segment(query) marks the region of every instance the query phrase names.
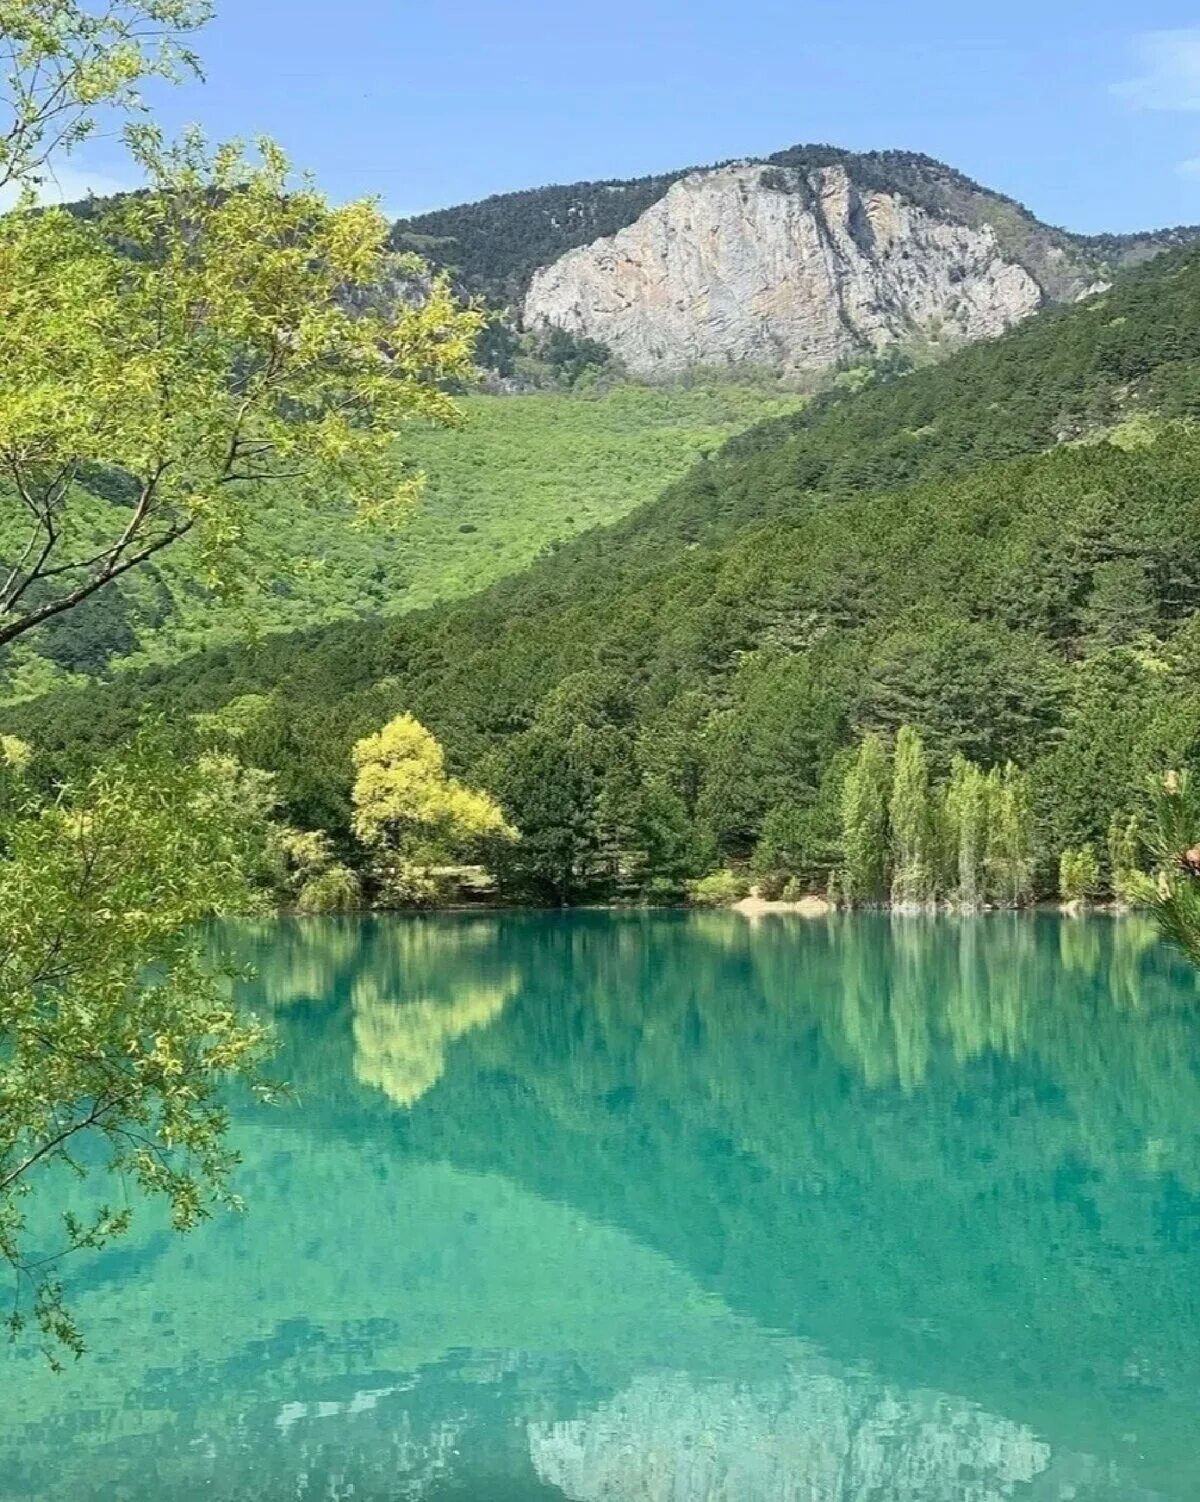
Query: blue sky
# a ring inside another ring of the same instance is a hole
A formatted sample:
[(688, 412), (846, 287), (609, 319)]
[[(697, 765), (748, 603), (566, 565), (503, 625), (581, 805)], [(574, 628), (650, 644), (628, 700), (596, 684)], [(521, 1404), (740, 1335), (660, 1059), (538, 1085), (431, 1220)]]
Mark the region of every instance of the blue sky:
[[(1021, 199), (1046, 220), (1089, 231), (1200, 221), (1200, 5), (1012, 0), (988, 6), (944, 0), (558, 0), (219, 0), (219, 17), (199, 41), (209, 77), (205, 84), (154, 92), (154, 106), (172, 129), (197, 120), (216, 137), (270, 133), (338, 199), (373, 193), (396, 215), (552, 181), (628, 176), (823, 140), (857, 149), (896, 146), (928, 152)], [(100, 138), (60, 176), (65, 189), (90, 179), (100, 192), (127, 181), (116, 142)]]

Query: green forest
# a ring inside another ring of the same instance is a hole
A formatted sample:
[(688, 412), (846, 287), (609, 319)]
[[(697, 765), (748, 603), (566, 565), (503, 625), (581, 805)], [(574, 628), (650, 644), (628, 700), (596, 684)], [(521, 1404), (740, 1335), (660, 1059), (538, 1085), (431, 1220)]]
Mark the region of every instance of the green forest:
[[(585, 390), (531, 390), (509, 398), (477, 392), (460, 397), (463, 425), (448, 430), (423, 421), (407, 425), (399, 442), (405, 461), (428, 478), (418, 504), (395, 527), (354, 527), (352, 508), (328, 496), (309, 503), (282, 491), (266, 499), (254, 522), (256, 567), (232, 603), (196, 581), (190, 557), (169, 553), (159, 565), (133, 574), (0, 655), (0, 699), (27, 698), (65, 684), (186, 656), (238, 638), (418, 608), (480, 590), (589, 528), (612, 522), (653, 497), (740, 428), (796, 408), (801, 399), (768, 381), (701, 378), (654, 389), (617, 380)], [(98, 469), (88, 473), (80, 495), (90, 527), (98, 532), (129, 504), (120, 475)]]
[[(1001, 340), (965, 349), (943, 365), (870, 381), (835, 383), (801, 410), (772, 418), (726, 444), (615, 524), (589, 530), (474, 597), (401, 616), (352, 622), (230, 646), (10, 709), (5, 727), (33, 744), (41, 777), (88, 765), (157, 711), (188, 747), (236, 727), (237, 758), (272, 775), (289, 826), (327, 834), (340, 861), (361, 869), (366, 857), (354, 832), (352, 747), (399, 714), (411, 714), (438, 738), (452, 773), (495, 799), (520, 837), (485, 852), (503, 899), (527, 901), (678, 900), (695, 881), (724, 868), (769, 890), (825, 891), (846, 877), (846, 784), (865, 736), (890, 752), (903, 727), (921, 742), (930, 821), (961, 761), (987, 775), (1019, 775), (1029, 814), (1019, 899), (1114, 892), (1113, 835), (1144, 813), (1151, 777), (1198, 762), (1200, 730), (1200, 447), (1192, 425), (1200, 409), (1200, 254), (1179, 250), (1123, 273), (1109, 291), (1079, 304), (1048, 310)], [(667, 397), (616, 393), (605, 400), (648, 406)], [(497, 428), (521, 402), (498, 398)], [(447, 454), (462, 435), (438, 435)]]

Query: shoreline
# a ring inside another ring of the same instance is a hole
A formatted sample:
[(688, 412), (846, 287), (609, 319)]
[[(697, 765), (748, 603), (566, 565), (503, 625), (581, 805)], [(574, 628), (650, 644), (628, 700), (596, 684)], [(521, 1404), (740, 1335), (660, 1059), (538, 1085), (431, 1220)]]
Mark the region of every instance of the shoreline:
[(304, 911), (286, 906), (269, 913), (245, 916), (298, 919), (411, 917), (459, 914), (682, 913), (730, 913), (749, 918), (778, 914), (812, 919), (832, 916), (883, 915), (894, 917), (987, 917), (999, 914), (1030, 916), (1051, 915), (1075, 918), (1091, 916), (1126, 917), (1149, 916), (1149, 910), (1117, 902), (1065, 902), (1049, 899), (1017, 907), (992, 904), (968, 907), (945, 903), (843, 905), (813, 893), (797, 900), (772, 900), (750, 896), (733, 903), (712, 904), (696, 903), (605, 902), (572, 904), (448, 903), (406, 907), (382, 908), (365, 907), (329, 912)]
[(823, 917), (839, 910), (837, 906), (826, 898), (815, 894), (808, 895), (797, 900), (765, 899), (752, 894), (729, 906), (727, 910), (751, 917), (755, 917), (770, 913), (790, 913), (808, 918)]

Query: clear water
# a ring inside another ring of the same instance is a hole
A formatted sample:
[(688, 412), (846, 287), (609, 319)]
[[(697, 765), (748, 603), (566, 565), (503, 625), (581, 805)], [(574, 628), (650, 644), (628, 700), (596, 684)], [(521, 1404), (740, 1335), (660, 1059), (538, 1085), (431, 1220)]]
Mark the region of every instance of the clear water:
[(1194, 977), (1137, 921), (984, 918), (971, 921), (579, 914), (284, 923), (238, 934), (259, 972), (254, 998), (276, 1016), (296, 1104), (239, 1116), (247, 1215), (223, 1216), (185, 1240), (147, 1223), (132, 1242), (76, 1270), (73, 1296), (94, 1351), (62, 1378), (19, 1351), (0, 1360), (0, 1498), (155, 1502), (177, 1499), (579, 1499), (583, 1502), (991, 1502), (1002, 1497), (1124, 1502), (1200, 1498), (1200, 997)]

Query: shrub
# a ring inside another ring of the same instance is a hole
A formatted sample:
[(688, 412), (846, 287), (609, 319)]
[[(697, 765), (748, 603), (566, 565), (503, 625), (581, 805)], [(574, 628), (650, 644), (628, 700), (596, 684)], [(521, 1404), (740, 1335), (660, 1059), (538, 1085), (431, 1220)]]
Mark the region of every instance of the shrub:
[(689, 894), (685, 883), (675, 877), (659, 875), (653, 877), (646, 883), (643, 894), (645, 902), (649, 905), (668, 906), (680, 904)]
[(727, 868), (713, 872), (691, 883), (689, 887), (689, 894), (693, 903), (700, 906), (718, 907), (731, 905), (748, 895), (749, 884), (745, 878)]
[(307, 880), (301, 888), (297, 898), (297, 910), (303, 913), (316, 914), (353, 911), (361, 905), (361, 887), (357, 876), (345, 866), (334, 865)]
[(760, 897), (769, 901), (781, 900), (789, 879), (786, 873), (781, 871), (771, 871), (757, 875), (757, 883)]

